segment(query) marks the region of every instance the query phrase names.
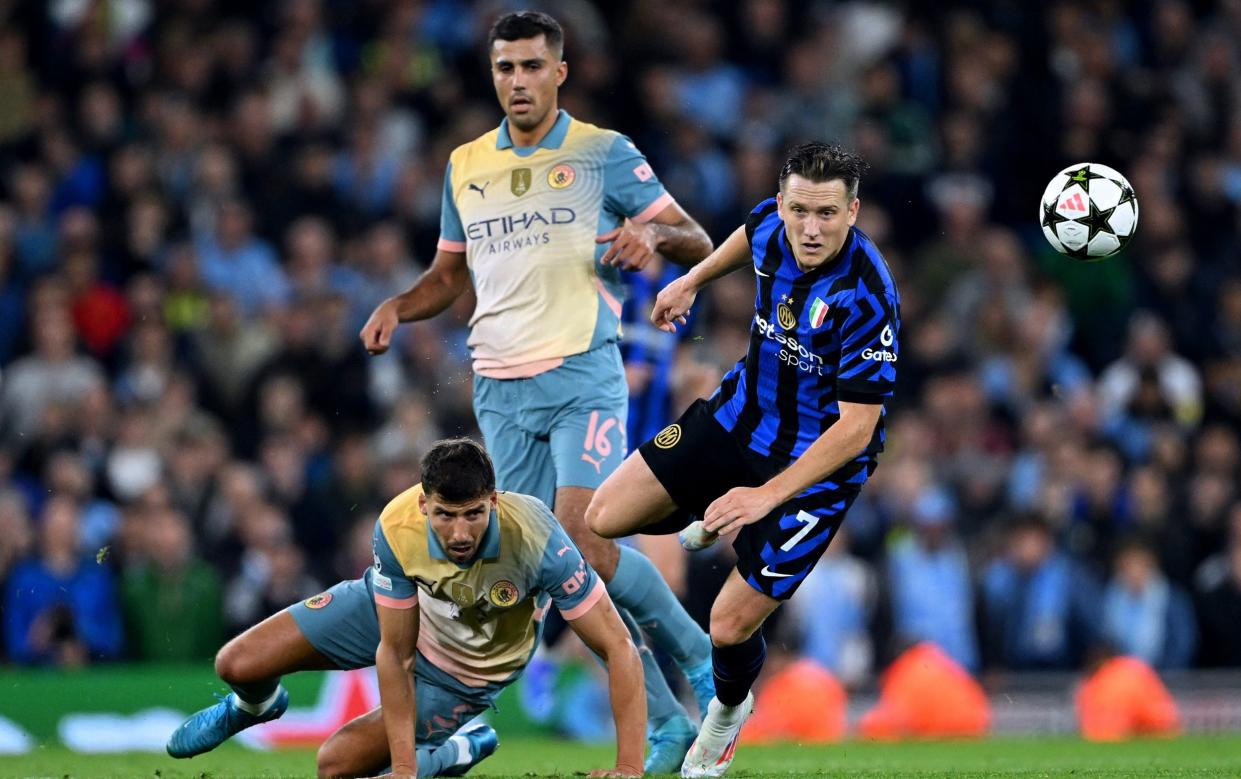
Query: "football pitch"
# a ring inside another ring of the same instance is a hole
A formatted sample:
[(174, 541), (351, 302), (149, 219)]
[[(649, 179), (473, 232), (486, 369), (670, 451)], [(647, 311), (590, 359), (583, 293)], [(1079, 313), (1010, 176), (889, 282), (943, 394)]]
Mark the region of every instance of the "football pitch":
[[(774, 777), (1024, 777), (1241, 777), (1241, 736), (1188, 737), (1166, 741), (1141, 741), (1116, 744), (1092, 744), (1069, 738), (1033, 739), (996, 739), (974, 742), (883, 744), (849, 742), (830, 746), (769, 746), (740, 748), (728, 776), (755, 779)], [(176, 761), (154, 754), (77, 755), (59, 748), (45, 748), (21, 757), (0, 757), (0, 777), (109, 778), (147, 777), (162, 779), (230, 779), (234, 777), (310, 778), (315, 776), (313, 751), (258, 753), (227, 747), (190, 761)], [(468, 775), (483, 777), (573, 776), (607, 765), (613, 755), (609, 747), (593, 747), (547, 739), (502, 740), (498, 752)]]

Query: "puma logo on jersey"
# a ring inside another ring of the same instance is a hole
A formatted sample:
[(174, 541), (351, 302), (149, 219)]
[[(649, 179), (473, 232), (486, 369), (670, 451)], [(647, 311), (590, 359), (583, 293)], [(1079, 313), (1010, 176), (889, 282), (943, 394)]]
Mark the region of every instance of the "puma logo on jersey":
[(490, 181), (486, 181), (481, 187), (474, 183), (469, 183), (468, 188), (473, 191), (477, 191), (484, 200), (485, 198), (485, 190), (490, 183)]

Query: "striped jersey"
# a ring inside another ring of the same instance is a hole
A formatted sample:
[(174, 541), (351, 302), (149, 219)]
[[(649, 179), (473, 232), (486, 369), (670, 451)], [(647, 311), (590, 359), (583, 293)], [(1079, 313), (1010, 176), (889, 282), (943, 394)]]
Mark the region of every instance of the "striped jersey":
[(627, 370), (632, 368), (640, 371), (644, 378), (640, 385), (630, 382), (627, 428), (629, 441), (643, 441), (653, 437), (665, 426), (672, 413), (672, 383), (679, 349), (692, 338), (695, 322), (694, 311), (690, 312), (686, 326), (678, 327), (675, 333), (664, 332), (651, 323), (649, 316), (659, 291), (683, 274), (686, 269), (666, 262), (660, 264), (657, 276), (649, 265), (644, 271), (624, 274), (626, 295), (623, 312), (624, 337), (621, 344), (621, 353)]
[[(883, 403), (894, 391), (900, 322), (898, 289), (881, 254), (864, 232), (852, 227), (836, 259), (803, 274), (796, 263), (774, 197), (755, 206), (745, 224), (758, 286), (748, 352), (725, 377), (711, 401), (715, 418), (754, 452), (787, 463), (798, 457), (839, 418), (839, 402)], [(864, 456), (872, 456), (883, 449), (884, 430), (882, 414)]]
[(642, 154), (626, 136), (574, 119), (562, 109), (548, 134), (534, 147), (515, 147), (505, 118), (498, 128), (452, 151), (444, 184), (439, 249), (465, 253), (477, 300), (468, 341), (475, 373), (492, 378), (526, 378), (558, 367), (565, 358), (619, 340), (623, 292), (619, 269), (597, 263), (609, 245), (594, 240), (630, 219), (649, 222), (673, 201)]
[(417, 649), (430, 663), (470, 687), (494, 688), (509, 681), (524, 668), (538, 645), (543, 616), (553, 604), (568, 621), (583, 616), (606, 594), (602, 582), (546, 506), (535, 497), (501, 491), (474, 560), (462, 565), (448, 557), (418, 502), (423, 490), (419, 483), (392, 500), (376, 522), (373, 538), (375, 565), (371, 575), (374, 598), (377, 604), (398, 609), (420, 606)]

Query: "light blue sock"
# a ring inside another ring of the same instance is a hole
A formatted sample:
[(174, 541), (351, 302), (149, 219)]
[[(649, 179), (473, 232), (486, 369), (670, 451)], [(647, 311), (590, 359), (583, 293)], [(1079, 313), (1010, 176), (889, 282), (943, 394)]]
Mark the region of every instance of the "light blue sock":
[(683, 669), (696, 666), (709, 660), (711, 656), (710, 638), (688, 614), (653, 563), (636, 549), (621, 545), (619, 558), (615, 574), (607, 586), (608, 593), (619, 608), (630, 613), (656, 646), (668, 654)]
[(649, 648), (645, 646), (641, 632), (632, 617), (624, 609), (619, 612), (637, 648), (643, 665), (644, 685), (647, 699), (648, 723), (653, 729), (674, 716), (688, 717), (687, 713), (670, 689), (665, 678)]
[(416, 747), (417, 769), (417, 776), (421, 778), (438, 776), (456, 763), (459, 753), (457, 744), (450, 740), (437, 747)]

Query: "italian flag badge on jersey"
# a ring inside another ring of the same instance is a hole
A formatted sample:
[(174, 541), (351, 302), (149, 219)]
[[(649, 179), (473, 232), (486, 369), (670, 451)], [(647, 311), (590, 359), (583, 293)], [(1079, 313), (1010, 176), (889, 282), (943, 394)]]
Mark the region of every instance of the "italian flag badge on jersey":
[(825, 320), (829, 310), (829, 306), (820, 298), (816, 297), (809, 311), (810, 324), (812, 328), (817, 328), (821, 326)]

